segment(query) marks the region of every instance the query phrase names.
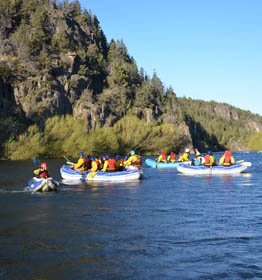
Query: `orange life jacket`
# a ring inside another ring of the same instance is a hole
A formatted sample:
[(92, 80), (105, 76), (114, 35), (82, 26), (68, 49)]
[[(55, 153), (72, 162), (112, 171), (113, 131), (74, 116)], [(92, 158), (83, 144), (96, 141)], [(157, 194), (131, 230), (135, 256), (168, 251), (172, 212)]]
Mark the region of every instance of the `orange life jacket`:
[(231, 153), (229, 152), (230, 153), (225, 152), (224, 157), (224, 163), (226, 164), (230, 164), (231, 162)]
[(174, 153), (172, 154), (170, 154), (170, 159), (172, 160), (176, 160), (176, 154)]
[(116, 169), (116, 160), (114, 158), (110, 158), (109, 160), (108, 158), (108, 170), (113, 171)]
[(166, 152), (162, 152), (161, 154), (162, 156), (162, 160), (166, 160), (165, 161), (167, 160), (166, 156)]
[(142, 164), (142, 160), (140, 156), (137, 156), (137, 159), (135, 163), (134, 161), (134, 164), (132, 165), (134, 165), (139, 168), (140, 168)]
[(209, 166), (211, 165), (210, 159), (210, 155), (209, 154), (204, 156), (205, 161), (204, 165)]

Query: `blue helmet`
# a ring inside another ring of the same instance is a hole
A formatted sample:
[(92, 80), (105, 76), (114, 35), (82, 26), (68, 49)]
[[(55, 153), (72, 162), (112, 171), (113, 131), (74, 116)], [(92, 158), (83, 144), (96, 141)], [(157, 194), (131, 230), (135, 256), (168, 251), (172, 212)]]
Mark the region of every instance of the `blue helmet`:
[(135, 155), (135, 151), (133, 149), (130, 153), (130, 155)]
[(124, 158), (126, 161), (128, 159), (128, 155), (125, 155)]
[(115, 155), (116, 160), (117, 159), (120, 159), (120, 155), (116, 154), (118, 155)]
[(93, 156), (91, 156), (88, 158), (92, 161), (96, 160), (95, 159), (95, 157)]
[(206, 152), (210, 155), (213, 155), (212, 151), (208, 150), (208, 152)]
[(79, 157), (84, 157), (84, 153), (82, 152), (80, 152), (79, 155)]

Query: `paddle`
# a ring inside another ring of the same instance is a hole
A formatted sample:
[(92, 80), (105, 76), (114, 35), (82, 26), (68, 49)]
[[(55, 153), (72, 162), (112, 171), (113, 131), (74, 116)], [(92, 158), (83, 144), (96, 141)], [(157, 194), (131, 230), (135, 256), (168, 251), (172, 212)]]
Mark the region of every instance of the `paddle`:
[(32, 157), (32, 160), (34, 164), (36, 167), (40, 167), (40, 163), (38, 161), (35, 157)]
[(92, 178), (98, 173), (96, 172), (91, 172), (87, 175), (88, 178)]
[(63, 156), (66, 161), (66, 164), (70, 165), (74, 165), (74, 163), (69, 160), (66, 156)]
[[(249, 162), (245, 162), (245, 160), (239, 160), (234, 163), (244, 163), (248, 166), (252, 166), (248, 164), (252, 164)], [(232, 163), (231, 165), (233, 165)], [(223, 165), (223, 164), (222, 163), (222, 165)], [(230, 166), (230, 165), (229, 164), (229, 166)]]
[(239, 160), (235, 162), (238, 163), (244, 163), (245, 166), (251, 167), (252, 165), (252, 163), (251, 162), (247, 162), (243, 160)]
[(38, 176), (36, 177), (39, 178), (39, 172), (40, 168), (39, 170), (41, 163), (34, 157), (32, 157), (32, 160), (34, 164), (37, 169), (37, 170), (34, 171), (34, 175)]

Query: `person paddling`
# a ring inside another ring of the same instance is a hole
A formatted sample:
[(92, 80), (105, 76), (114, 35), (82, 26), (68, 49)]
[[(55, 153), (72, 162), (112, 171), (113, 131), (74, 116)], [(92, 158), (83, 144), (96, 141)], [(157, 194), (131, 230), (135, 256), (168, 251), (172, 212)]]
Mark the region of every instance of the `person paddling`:
[(235, 160), (230, 150), (226, 150), (222, 156), (221, 157), (219, 161), (220, 166), (221, 165), (228, 166), (235, 164)]
[(189, 158), (190, 152), (189, 148), (186, 148), (183, 154), (179, 157), (178, 161), (183, 162), (185, 161), (189, 161)]
[(89, 156), (89, 158), (91, 162), (91, 168), (88, 170), (91, 172), (97, 172), (98, 170), (98, 165), (96, 160), (94, 156)]
[(118, 155), (115, 155), (116, 165), (115, 163), (116, 169), (116, 170), (121, 171), (123, 171), (123, 167), (120, 155), (116, 154)]
[(194, 152), (196, 156), (197, 157), (201, 156), (201, 154), (199, 150), (197, 149), (199, 148), (194, 148)]
[(157, 160), (157, 162), (167, 162), (166, 152), (164, 151), (162, 151), (158, 157)]
[(83, 152), (80, 152), (79, 154), (79, 158), (76, 164), (75, 163), (73, 167), (75, 171), (76, 170), (80, 170), (78, 171), (82, 172), (84, 171), (87, 170), (88, 161), (85, 157)]
[(50, 177), (50, 176), (47, 169), (47, 163), (43, 162), (44, 163), (41, 163), (40, 167), (34, 170), (34, 174), (39, 178), (41, 178), (45, 179)]
[(204, 156), (205, 163), (203, 164), (206, 166), (212, 167), (216, 165), (216, 159), (211, 151), (208, 151), (207, 155)]
[(169, 156), (168, 154), (167, 161), (168, 162), (172, 162), (173, 164), (176, 160), (176, 154), (173, 152), (171, 152)]
[(104, 172), (106, 172), (109, 165), (108, 162), (109, 156), (108, 155), (104, 155), (103, 157), (102, 155), (102, 162), (103, 166), (101, 171)]
[(204, 165), (205, 163), (205, 159), (201, 154), (197, 148), (194, 149), (195, 155), (196, 157), (192, 160), (191, 165), (196, 166)]
[(124, 162), (124, 166), (130, 166), (130, 165), (134, 166), (138, 168), (140, 168), (142, 164), (141, 156), (137, 155), (136, 154), (134, 150), (133, 149), (130, 153), (130, 154), (129, 158), (125, 161)]
[(116, 169), (116, 159), (112, 156), (110, 156), (108, 160), (108, 164), (107, 171), (115, 171)]

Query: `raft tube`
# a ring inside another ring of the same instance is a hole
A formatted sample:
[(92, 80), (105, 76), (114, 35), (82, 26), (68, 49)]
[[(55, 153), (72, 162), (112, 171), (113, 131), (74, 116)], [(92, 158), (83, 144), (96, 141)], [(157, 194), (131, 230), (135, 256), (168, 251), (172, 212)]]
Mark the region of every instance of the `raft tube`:
[(40, 191), (45, 192), (52, 191), (56, 191), (58, 186), (59, 186), (59, 182), (58, 182), (51, 177), (49, 178), (44, 179), (42, 178), (33, 177), (29, 182), (28, 180), (27, 188), (31, 191), (37, 192)]
[(107, 172), (97, 171), (99, 172), (93, 172), (85, 171), (81, 173), (79, 170), (75, 170), (71, 169), (69, 165), (63, 165), (60, 169), (61, 176), (64, 180), (71, 181), (113, 181), (117, 182), (128, 181), (137, 180), (141, 178), (142, 176), (142, 170), (137, 168), (135, 169), (123, 171)]
[(246, 169), (252, 165), (251, 162), (240, 162), (242, 163), (237, 163), (233, 165), (229, 166), (223, 166), (221, 165), (212, 167), (202, 166), (193, 166), (184, 164), (180, 164), (177, 168), (177, 171), (184, 174), (189, 175), (235, 175), (245, 171)]
[(145, 162), (147, 166), (155, 168), (177, 168), (178, 166), (179, 165), (183, 163), (184, 164), (191, 164), (191, 161), (181, 162), (175, 161), (177, 162), (157, 162), (156, 160), (150, 159), (146, 159)]

